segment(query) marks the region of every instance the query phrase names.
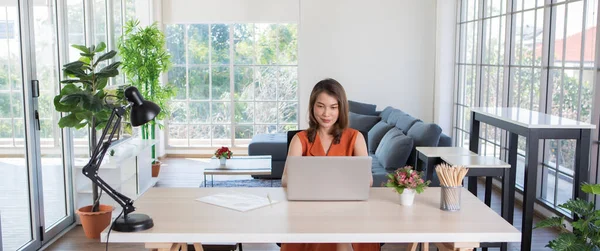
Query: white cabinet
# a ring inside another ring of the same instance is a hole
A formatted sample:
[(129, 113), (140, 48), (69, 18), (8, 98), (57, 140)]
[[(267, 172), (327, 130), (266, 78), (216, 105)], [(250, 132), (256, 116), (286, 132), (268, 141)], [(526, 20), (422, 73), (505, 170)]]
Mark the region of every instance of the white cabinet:
[[(117, 191), (134, 200), (155, 184), (157, 179), (151, 178), (152, 161), (151, 150), (156, 141), (152, 140), (131, 139), (111, 146), (115, 151), (115, 156), (108, 156), (109, 150), (98, 170), (98, 176), (102, 179)], [(93, 204), (92, 181), (82, 173), (82, 168), (90, 160), (85, 158), (76, 158), (74, 168), (74, 187), (76, 192), (75, 201), (75, 210), (85, 206)], [(115, 206), (113, 217), (117, 216), (121, 209), (120, 205), (107, 194), (102, 192), (100, 203)]]

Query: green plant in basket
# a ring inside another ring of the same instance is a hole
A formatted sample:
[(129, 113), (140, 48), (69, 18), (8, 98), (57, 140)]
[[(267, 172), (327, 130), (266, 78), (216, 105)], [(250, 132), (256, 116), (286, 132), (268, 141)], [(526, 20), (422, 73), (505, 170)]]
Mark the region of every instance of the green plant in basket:
[[(564, 223), (564, 217), (552, 217), (537, 223), (535, 228), (543, 228), (550, 227), (559, 228), (561, 232), (557, 238), (549, 242), (546, 246), (554, 250), (561, 251), (600, 251), (600, 210), (595, 210), (595, 203), (582, 200), (578, 198), (572, 199), (558, 206), (574, 213), (579, 219), (571, 223), (573, 230), (572, 232), (567, 229)], [(583, 184), (580, 189), (587, 194), (600, 195), (600, 184)]]
[(402, 194), (405, 189), (410, 189), (415, 190), (418, 194), (422, 193), (428, 185), (429, 187), (430, 181), (425, 181), (422, 177), (423, 173), (415, 170), (411, 166), (407, 166), (398, 169), (393, 173), (387, 174), (388, 180), (385, 187), (390, 187), (395, 189), (398, 194)]

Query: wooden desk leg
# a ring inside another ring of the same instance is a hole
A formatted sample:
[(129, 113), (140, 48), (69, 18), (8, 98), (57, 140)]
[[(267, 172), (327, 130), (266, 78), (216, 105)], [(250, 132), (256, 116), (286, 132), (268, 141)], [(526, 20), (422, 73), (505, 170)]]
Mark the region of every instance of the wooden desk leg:
[(195, 250), (198, 251), (204, 251), (203, 247), (202, 247), (201, 243), (194, 243), (193, 245)]
[(429, 251), (429, 243), (425, 242), (421, 244), (423, 245), (422, 246), (421, 251)]
[(475, 249), (477, 247), (479, 247), (479, 243), (435, 243), (436, 247), (441, 251), (471, 251)]
[(409, 244), (408, 245), (407, 250), (410, 251), (416, 251), (418, 246), (418, 243), (411, 243)]

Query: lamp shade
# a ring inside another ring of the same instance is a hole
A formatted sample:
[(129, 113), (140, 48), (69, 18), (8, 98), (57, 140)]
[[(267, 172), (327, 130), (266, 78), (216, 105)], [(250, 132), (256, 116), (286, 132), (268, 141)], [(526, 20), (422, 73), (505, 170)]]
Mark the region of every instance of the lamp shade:
[(125, 97), (128, 101), (133, 103), (130, 114), (132, 127), (143, 125), (152, 120), (159, 114), (161, 110), (159, 106), (153, 102), (144, 100), (139, 91), (136, 87), (128, 87), (125, 91)]

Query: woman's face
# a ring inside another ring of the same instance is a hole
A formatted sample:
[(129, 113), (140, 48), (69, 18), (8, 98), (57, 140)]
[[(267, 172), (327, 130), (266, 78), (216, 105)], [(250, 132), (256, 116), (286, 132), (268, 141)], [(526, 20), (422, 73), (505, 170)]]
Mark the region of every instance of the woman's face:
[(339, 106), (338, 102), (336, 98), (322, 91), (317, 97), (316, 101), (313, 108), (314, 112), (314, 116), (316, 119), (319, 126), (326, 129), (330, 129), (337, 121), (339, 114)]

